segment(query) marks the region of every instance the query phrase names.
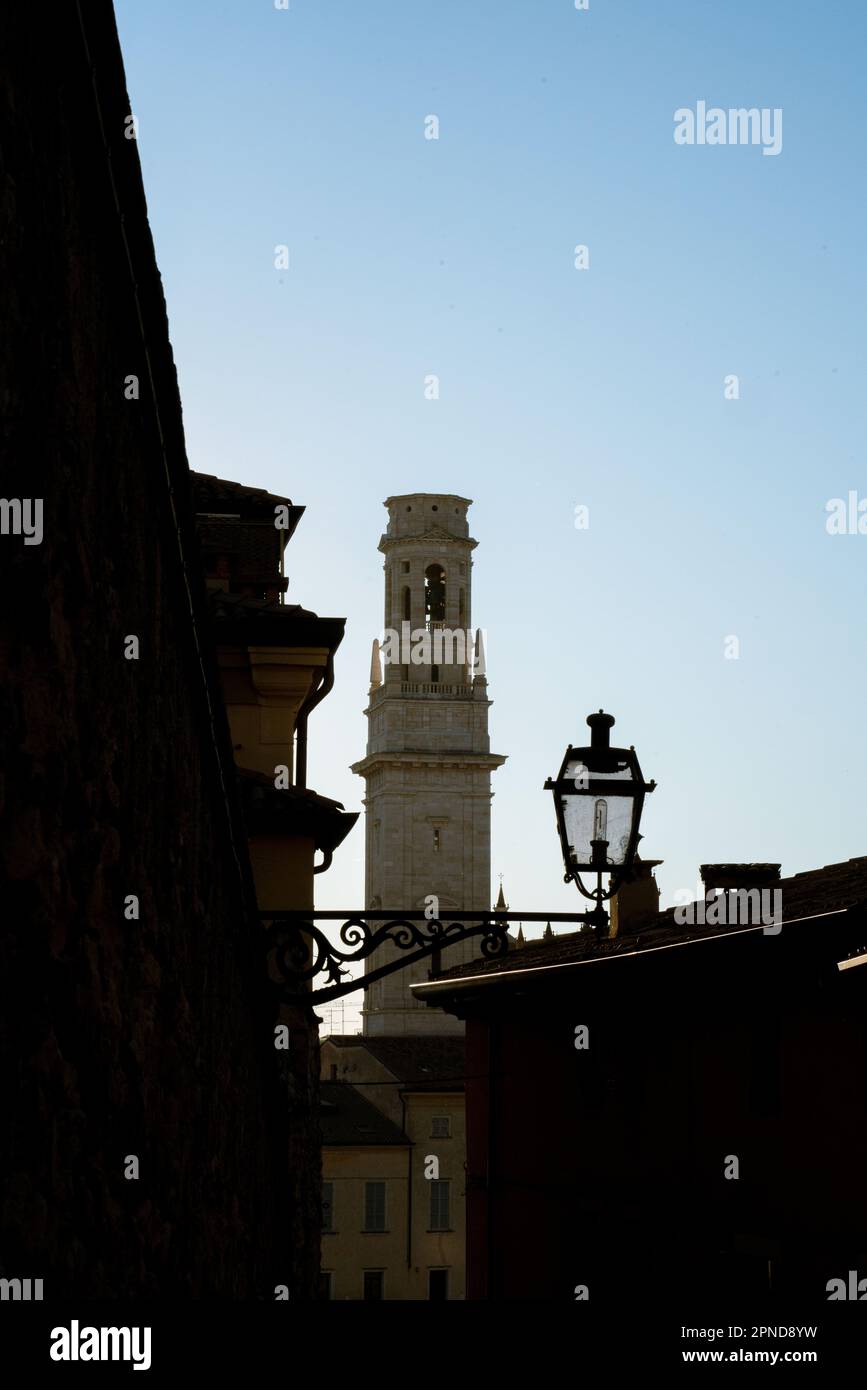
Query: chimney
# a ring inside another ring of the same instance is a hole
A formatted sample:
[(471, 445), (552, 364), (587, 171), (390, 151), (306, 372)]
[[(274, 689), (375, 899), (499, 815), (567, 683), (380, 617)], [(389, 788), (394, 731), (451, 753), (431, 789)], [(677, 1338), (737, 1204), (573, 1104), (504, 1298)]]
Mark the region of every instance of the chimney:
[(781, 863), (718, 863), (700, 865), (700, 874), (704, 887), (705, 897), (714, 890), (733, 891), (767, 887), (780, 882)]
[(643, 860), (636, 854), (630, 874), (612, 898), (609, 935), (614, 938), (621, 932), (628, 933), (637, 930), (640, 926), (648, 924), (659, 915), (659, 889), (653, 874), (653, 869), (665, 861)]

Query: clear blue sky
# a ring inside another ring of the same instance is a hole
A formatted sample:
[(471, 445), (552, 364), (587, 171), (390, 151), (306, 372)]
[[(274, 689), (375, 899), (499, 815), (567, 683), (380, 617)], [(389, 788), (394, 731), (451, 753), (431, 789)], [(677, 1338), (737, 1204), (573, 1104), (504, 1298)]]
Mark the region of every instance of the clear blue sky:
[[(348, 620), (333, 693), (311, 718), (310, 783), (358, 809), (363, 787), (347, 766), (363, 754), (370, 643), (382, 624), (382, 502), (391, 492), (450, 491), (474, 498), (474, 622), (488, 630), (492, 747), (510, 758), (494, 778), (492, 867), (514, 908), (568, 910), (578, 898), (564, 883), (545, 776), (556, 772), (565, 744), (584, 742), (586, 713), (603, 705), (660, 786), (645, 808), (643, 853), (666, 861), (657, 875), (667, 903), (706, 860), (782, 860), (784, 874), (866, 853), (865, 536), (828, 536), (825, 503), (854, 489), (866, 498), (864, 129), (867, 5), (780, 0), (592, 2), (585, 14), (569, 0), (293, 0), (287, 13), (265, 0), (119, 0), (118, 18), (194, 468), (288, 494), (308, 509), (289, 549), (290, 600)], [(766, 158), (757, 147), (678, 147), (672, 113), (702, 99), (710, 105), (783, 108), (783, 152)], [(322, 907), (363, 903), (363, 834), (359, 825), (318, 884)], [(440, 400), (423, 399), (425, 374), (441, 377)], [(725, 375), (739, 375), (740, 400), (723, 400)], [(590, 270), (573, 268), (575, 244), (589, 245)], [(574, 529), (575, 504), (590, 506), (590, 530)], [(290, 270), (274, 270), (274, 245), (289, 246)], [(439, 116), (440, 140), (423, 139), (426, 115)], [(739, 637), (740, 659), (724, 659), (726, 636)]]

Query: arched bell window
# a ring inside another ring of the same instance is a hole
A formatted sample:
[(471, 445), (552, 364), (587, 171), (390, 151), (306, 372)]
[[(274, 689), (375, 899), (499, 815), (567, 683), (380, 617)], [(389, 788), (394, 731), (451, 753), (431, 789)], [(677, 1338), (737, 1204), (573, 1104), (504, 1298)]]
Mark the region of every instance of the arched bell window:
[(430, 564), (425, 571), (425, 621), (427, 626), (445, 623), (446, 589), (445, 583), (446, 579), (445, 569), (437, 564)]

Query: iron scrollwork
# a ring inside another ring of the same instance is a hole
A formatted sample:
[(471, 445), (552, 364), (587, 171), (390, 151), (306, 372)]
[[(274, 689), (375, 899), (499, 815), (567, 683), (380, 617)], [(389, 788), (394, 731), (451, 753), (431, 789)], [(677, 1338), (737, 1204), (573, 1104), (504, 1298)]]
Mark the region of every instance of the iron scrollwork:
[[(349, 993), (468, 938), (480, 938), (481, 956), (489, 961), (504, 956), (509, 947), (508, 928), (512, 922), (547, 921), (584, 922), (584, 914), (560, 914), (473, 912), (452, 913), (445, 918), (428, 918), (424, 912), (394, 912), (374, 910), (355, 913), (332, 911), (295, 910), (260, 913), (265, 927), (265, 946), (269, 977), (283, 1003), (317, 1005)], [(391, 944), (397, 954), (373, 970), (348, 978), (350, 967), (368, 959), (377, 949)], [(316, 922), (340, 922), (339, 944), (330, 940)], [(310, 988), (310, 982), (323, 975), (329, 983), (321, 988)]]

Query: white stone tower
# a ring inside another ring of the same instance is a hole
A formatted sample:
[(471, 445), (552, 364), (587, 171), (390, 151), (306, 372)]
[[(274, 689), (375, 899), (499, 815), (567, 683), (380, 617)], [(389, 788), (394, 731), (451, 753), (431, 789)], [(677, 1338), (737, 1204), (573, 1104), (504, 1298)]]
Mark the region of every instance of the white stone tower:
[[(468, 498), (439, 494), (411, 494), (388, 498), (389, 525), (378, 546), (385, 556), (385, 629), (381, 645), (375, 642), (369, 702), (367, 754), (352, 769), (366, 781), (366, 900), (368, 908), (424, 910), (435, 897), (444, 922), (450, 909), (489, 910), (491, 905), (490, 868), (490, 774), (506, 759), (489, 751), (487, 686), (481, 637), (472, 638), (471, 580), (473, 541), (467, 527)], [(363, 1033), (370, 1035), (462, 1033), (462, 1022), (414, 1000), (408, 985), (426, 978), (438, 962), (427, 959), (370, 984), (365, 997)], [(438, 964), (443, 970), (479, 955), (478, 937), (442, 951)], [(367, 962), (372, 969), (401, 952), (386, 945)]]

